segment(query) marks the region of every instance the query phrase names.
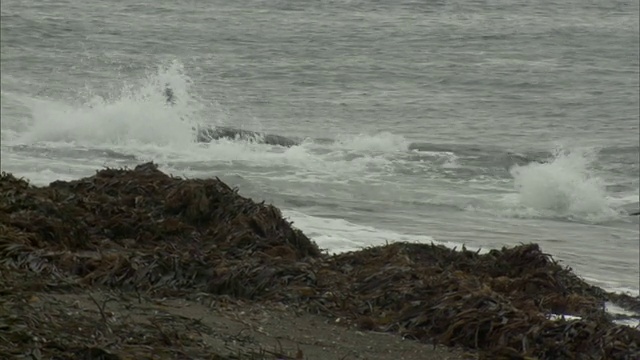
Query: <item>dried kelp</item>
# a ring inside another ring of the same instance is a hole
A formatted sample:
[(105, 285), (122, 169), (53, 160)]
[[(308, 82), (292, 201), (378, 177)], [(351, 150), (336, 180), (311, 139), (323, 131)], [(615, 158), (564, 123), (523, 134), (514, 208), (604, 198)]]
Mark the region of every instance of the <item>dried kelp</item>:
[[(478, 349), (489, 358), (521, 358), (525, 356), (544, 359), (626, 359), (640, 354), (640, 331), (624, 326), (612, 324), (604, 312), (603, 303), (608, 298), (606, 292), (588, 285), (568, 270), (560, 267), (550, 256), (543, 254), (535, 244), (523, 245), (482, 255), (468, 251), (456, 252), (439, 246), (398, 243), (389, 246), (334, 256), (332, 268), (340, 269), (347, 281), (333, 283), (335, 294), (356, 294), (322, 303), (324, 307), (335, 313), (344, 312), (366, 317), (365, 328), (374, 330), (397, 331), (411, 338)], [(583, 320), (563, 321), (551, 321), (545, 315), (552, 311), (582, 316)]]
[[(604, 310), (605, 301), (611, 301), (629, 310), (639, 310), (640, 299), (622, 294), (612, 294), (586, 283), (567, 268), (561, 266), (535, 244), (525, 244), (481, 254), (464, 249), (457, 251), (440, 246), (400, 243), (332, 256), (321, 253), (316, 245), (284, 219), (275, 207), (247, 199), (218, 179), (179, 179), (160, 172), (154, 164), (143, 164), (132, 170), (105, 169), (91, 177), (71, 182), (55, 182), (46, 187), (33, 187), (9, 174), (3, 174), (0, 180), (0, 271), (37, 274), (37, 280), (12, 284), (14, 292), (68, 287), (94, 287), (115, 289), (153, 296), (186, 296), (199, 292), (255, 301), (276, 301), (333, 317), (368, 330), (396, 332), (408, 338), (474, 349), (487, 358), (592, 359), (633, 359), (640, 352), (640, 331), (613, 323)], [(166, 348), (188, 340), (180, 338), (180, 330), (163, 330), (161, 326), (153, 343)], [(0, 320), (17, 337), (11, 343), (31, 344), (14, 318), (4, 316)], [(550, 321), (546, 316), (550, 313), (581, 316), (581, 320)], [(89, 351), (85, 342), (63, 345)]]

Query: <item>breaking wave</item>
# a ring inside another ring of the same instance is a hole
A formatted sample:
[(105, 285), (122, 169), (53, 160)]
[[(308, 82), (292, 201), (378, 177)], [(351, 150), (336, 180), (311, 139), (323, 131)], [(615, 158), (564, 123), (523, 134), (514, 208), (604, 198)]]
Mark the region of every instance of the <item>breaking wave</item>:
[(521, 166), (517, 165), (511, 168), (511, 172), (517, 192), (519, 203), (526, 207), (545, 214), (570, 217), (604, 218), (617, 216), (619, 212), (612, 208), (604, 181), (593, 168), (595, 154), (593, 150), (576, 149), (571, 151), (559, 148), (555, 151), (549, 161), (542, 163), (534, 162)]

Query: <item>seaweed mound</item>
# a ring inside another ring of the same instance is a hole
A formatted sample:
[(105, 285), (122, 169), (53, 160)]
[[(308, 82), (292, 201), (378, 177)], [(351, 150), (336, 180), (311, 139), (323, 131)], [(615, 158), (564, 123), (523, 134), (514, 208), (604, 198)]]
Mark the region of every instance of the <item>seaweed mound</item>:
[[(459, 252), (441, 246), (397, 243), (389, 246), (334, 256), (331, 267), (343, 273), (342, 282), (332, 282), (333, 299), (323, 302), (323, 307), (341, 314), (356, 314), (357, 324), (364, 329), (398, 332), (409, 338), (448, 345), (457, 345), (480, 350), (480, 354), (489, 359), (503, 358), (510, 359), (631, 359), (640, 354), (640, 330), (613, 324), (604, 312), (604, 302), (610, 298), (606, 292), (586, 283), (542, 252), (536, 244), (527, 244), (481, 254), (463, 249)], [(582, 316), (580, 320), (550, 321), (548, 313)], [(638, 303), (638, 299), (626, 296), (629, 302)]]
[(280, 256), (292, 261), (321, 255), (318, 247), (300, 231), (283, 219), (279, 210), (271, 205), (257, 204), (243, 197), (218, 179), (198, 180), (183, 180), (165, 175), (152, 164), (143, 164), (132, 171), (105, 169), (90, 178), (69, 182), (54, 182), (45, 188), (32, 187), (8, 174), (3, 174), (0, 184), (0, 249), (6, 264), (18, 267), (27, 266), (59, 276), (77, 276), (83, 283), (127, 287), (145, 290), (154, 287), (162, 290), (201, 287), (226, 291), (234, 295), (250, 295), (267, 284), (256, 284), (251, 290), (234, 288), (233, 278), (241, 275), (225, 267), (226, 262), (241, 259), (248, 259), (258, 264), (264, 256)]
[[(130, 170), (105, 169), (86, 179), (68, 182), (57, 181), (46, 187), (35, 187), (4, 172), (0, 179), (0, 274), (1, 294), (16, 296), (28, 290), (68, 292), (101, 288), (161, 297), (187, 297), (202, 293), (225, 298), (257, 302), (278, 302), (327, 316), (366, 330), (392, 332), (420, 341), (473, 349), (484, 359), (632, 359), (640, 355), (640, 330), (615, 324), (603, 308), (607, 300), (631, 310), (640, 309), (640, 299), (621, 294), (612, 294), (590, 285), (543, 253), (535, 243), (481, 253), (432, 245), (400, 243), (332, 256), (322, 253), (310, 239), (284, 219), (277, 208), (245, 198), (218, 179), (181, 179), (161, 173), (154, 164), (147, 163)], [(7, 339), (0, 335), (0, 353), (34, 346), (33, 334), (42, 330), (28, 321), (20, 323), (6, 311), (0, 313), (0, 327), (18, 335)], [(581, 316), (580, 320), (549, 320), (549, 313)], [(68, 346), (71, 352), (88, 347), (91, 339), (77, 338), (77, 344)], [(17, 309), (15, 302), (7, 308)]]

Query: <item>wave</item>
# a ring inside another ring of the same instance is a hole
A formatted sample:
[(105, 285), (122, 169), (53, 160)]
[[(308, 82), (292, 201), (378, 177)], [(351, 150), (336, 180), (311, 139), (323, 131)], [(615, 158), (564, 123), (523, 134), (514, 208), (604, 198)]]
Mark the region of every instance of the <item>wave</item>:
[[(198, 114), (203, 111), (200, 103), (188, 95), (191, 81), (183, 72), (182, 65), (176, 62), (166, 67), (159, 67), (156, 73), (149, 74), (138, 84), (125, 84), (114, 94), (105, 97), (94, 95), (92, 90), (79, 95), (81, 104), (49, 99), (18, 97), (18, 101), (30, 110), (29, 118), (15, 141), (22, 144), (29, 144), (41, 142), (71, 142), (79, 145), (92, 146), (99, 145), (146, 144), (165, 145), (170, 144), (179, 145), (193, 142), (193, 126), (198, 120)], [(168, 107), (162, 91), (166, 83), (171, 83), (174, 90), (184, 100)]]
[[(2, 149), (49, 159), (56, 157), (76, 161), (86, 158), (106, 159), (99, 165), (110, 166), (151, 160), (187, 172), (200, 168), (204, 174), (215, 169), (245, 175), (252, 172), (282, 180), (289, 179), (306, 182), (338, 182), (361, 181), (369, 183), (400, 183), (409, 187), (422, 186), (435, 179), (472, 188), (486, 197), (478, 200), (476, 195), (465, 194), (452, 205), (458, 209), (496, 212), (500, 215), (527, 217), (552, 217), (586, 219), (606, 219), (622, 214), (620, 197), (637, 196), (637, 182), (630, 181), (628, 176), (611, 184), (607, 184), (596, 164), (603, 161), (596, 156), (601, 154), (607, 162), (611, 154), (624, 156), (633, 171), (638, 146), (613, 146), (591, 150), (590, 154), (571, 151), (514, 150), (499, 146), (483, 146), (471, 144), (412, 142), (402, 135), (385, 132), (366, 134), (341, 135), (332, 139), (317, 137), (311, 132), (307, 138), (288, 137), (285, 133), (253, 131), (225, 124), (223, 112), (202, 101), (194, 90), (193, 83), (179, 62), (171, 62), (131, 84), (126, 84), (110, 95), (98, 96), (88, 90), (72, 102), (15, 95), (3, 91), (2, 97), (21, 104), (14, 109), (27, 109), (29, 113), (18, 116), (21, 124), (10, 124), (13, 117), (3, 117)], [(212, 135), (204, 143), (197, 135), (204, 129)], [(166, 91), (168, 87), (173, 91), (169, 103)], [(606, 163), (602, 168), (611, 173)]]
[(616, 218), (621, 211), (612, 208), (603, 179), (597, 176), (593, 170), (595, 155), (593, 151), (585, 150), (569, 150), (558, 148), (549, 162), (539, 163), (532, 163), (522, 166), (516, 165), (511, 170), (519, 203), (525, 207), (543, 214), (565, 217), (602, 218)]
[[(326, 154), (326, 160), (370, 158), (379, 163), (380, 157), (394, 161), (432, 164), (448, 171), (452, 176), (485, 175), (507, 176), (514, 165), (525, 166), (531, 163), (545, 163), (553, 160), (554, 154), (548, 151), (519, 151), (497, 146), (492, 147), (467, 144), (412, 142), (403, 136), (387, 132), (364, 134), (342, 135), (330, 140), (310, 133), (304, 138), (291, 137), (284, 133), (247, 130), (240, 126), (227, 126), (221, 110), (202, 100), (194, 90), (193, 82), (179, 62), (174, 61), (158, 68), (138, 81), (123, 85), (112, 94), (103, 97), (94, 95), (99, 91), (86, 90), (73, 102), (18, 96), (16, 100), (30, 112), (25, 120), (20, 118), (19, 130), (6, 136), (11, 116), (3, 118), (3, 142), (15, 145), (27, 145), (47, 143), (67, 143), (86, 148), (109, 149), (129, 155), (138, 155), (141, 149), (163, 148), (174, 152), (201, 151), (203, 142), (219, 145), (233, 141), (252, 144), (287, 147), (303, 147), (304, 151), (319, 155)], [(637, 162), (633, 155), (638, 153), (637, 147), (611, 147), (598, 149), (604, 155), (624, 153), (627, 162)], [(408, 167), (402, 166), (395, 169), (407, 176), (415, 172)], [(298, 152), (272, 148), (259, 150), (266, 151), (294, 153)], [(423, 167), (421, 173), (430, 172), (434, 167)], [(169, 100), (166, 89), (171, 91)]]

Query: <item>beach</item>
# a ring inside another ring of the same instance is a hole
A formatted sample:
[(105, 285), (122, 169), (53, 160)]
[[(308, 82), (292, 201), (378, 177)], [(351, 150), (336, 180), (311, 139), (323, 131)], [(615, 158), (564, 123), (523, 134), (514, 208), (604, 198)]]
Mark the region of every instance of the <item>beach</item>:
[[(620, 319), (605, 311), (607, 301), (633, 312), (640, 310), (640, 298), (609, 292), (589, 284), (556, 262), (534, 243), (482, 253), (463, 249), (450, 249), (440, 245), (401, 242), (335, 255), (325, 253), (280, 215), (278, 208), (246, 198), (218, 179), (183, 179), (162, 173), (152, 162), (129, 169), (102, 169), (93, 176), (69, 182), (57, 181), (46, 187), (35, 187), (6, 173), (2, 173), (0, 210), (3, 295), (1, 325), (6, 332), (0, 349), (7, 357), (35, 353), (48, 356), (124, 359), (132, 357), (168, 358), (248, 358), (273, 359), (386, 358), (391, 357), (449, 359), (476, 358), (569, 359), (632, 359), (640, 350), (640, 330), (615, 322)], [(562, 315), (565, 319), (551, 320), (550, 314)]]
[(638, 1), (580, 0), (547, 1), (281, 0), (211, 1), (2, 0), (0, 32), (0, 358), (204, 358), (300, 358), (366, 358), (601, 359), (636, 358), (640, 315), (640, 82), (640, 9)]

